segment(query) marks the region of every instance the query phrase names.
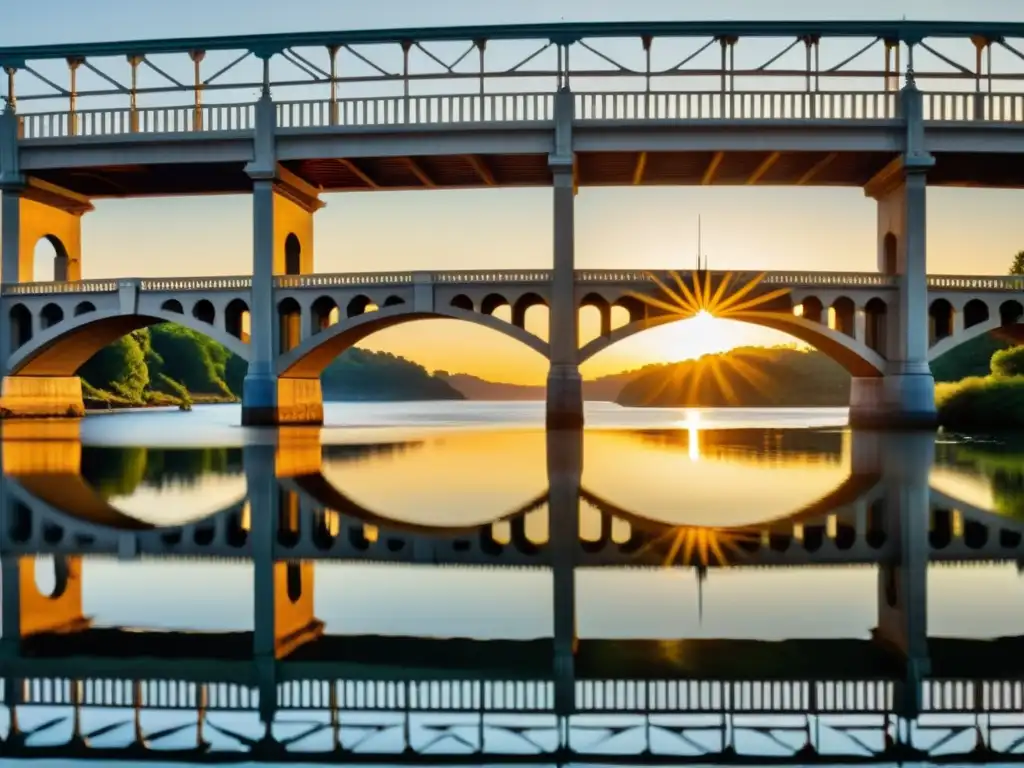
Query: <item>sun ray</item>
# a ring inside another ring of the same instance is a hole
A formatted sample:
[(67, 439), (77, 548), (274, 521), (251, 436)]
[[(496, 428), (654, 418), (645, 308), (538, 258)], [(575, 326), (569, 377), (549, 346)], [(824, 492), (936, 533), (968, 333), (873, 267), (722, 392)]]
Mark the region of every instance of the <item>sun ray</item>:
[(734, 274), (730, 272), (724, 275), (709, 303), (707, 309), (712, 315), (716, 315), (719, 303), (727, 290)]
[[(677, 310), (681, 308), (684, 310), (693, 308), (697, 305), (695, 301), (688, 301), (674, 291), (653, 272), (646, 273), (652, 281), (671, 299), (677, 304)], [(687, 298), (692, 299), (692, 295), (685, 291), (685, 287), (680, 282), (680, 287), (684, 288)], [(675, 278), (678, 273), (672, 273)]]
[(739, 287), (721, 302), (718, 308), (719, 314), (727, 310), (756, 288), (767, 275), (764, 273), (760, 273)]
[(681, 275), (677, 270), (670, 273), (676, 285), (684, 296), (688, 307), (692, 308), (695, 313), (701, 309), (700, 304), (696, 296), (686, 284)]
[(685, 542), (685, 546), (682, 559), (681, 564), (688, 564), (691, 560), (694, 547), (697, 530), (693, 528), (684, 529), (682, 535)]
[(703, 284), (701, 289), (702, 297), (702, 308), (707, 309), (710, 302), (712, 277), (710, 272), (703, 272)]
[(724, 310), (719, 311), (719, 316), (726, 317), (735, 313), (739, 313), (755, 307), (763, 305), (775, 299), (788, 295), (790, 292), (790, 288), (781, 288), (747, 300), (738, 304), (733, 305)]
[(685, 538), (685, 531), (680, 529), (675, 532), (672, 545), (669, 552), (666, 556), (665, 563), (667, 565), (671, 565), (674, 561), (682, 545)]
[(737, 401), (737, 398), (735, 390), (722, 371), (720, 365), (720, 358), (716, 357), (712, 357), (709, 366), (713, 377), (720, 390), (723, 394), (727, 402), (733, 403)]
[(630, 291), (627, 295), (655, 308), (661, 309), (685, 319), (697, 313), (686, 314), (688, 308), (670, 303), (638, 292)]

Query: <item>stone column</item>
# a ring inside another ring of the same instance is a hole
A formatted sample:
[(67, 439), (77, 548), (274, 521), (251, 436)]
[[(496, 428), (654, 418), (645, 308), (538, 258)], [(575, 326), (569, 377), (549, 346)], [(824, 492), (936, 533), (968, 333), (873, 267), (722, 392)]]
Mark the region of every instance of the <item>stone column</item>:
[(574, 156), (572, 144), (573, 95), (566, 87), (555, 95), (555, 151), (548, 157), (553, 176), (553, 270), (551, 304), (549, 315), (550, 366), (547, 384), (546, 424), (551, 429), (580, 429), (583, 425), (582, 384), (577, 362), (578, 326), (575, 298), (574, 217), (575, 185), (574, 180)]
[(890, 558), (878, 567), (878, 625), (872, 632), (872, 639), (903, 667), (904, 677), (897, 703), (902, 717), (914, 717), (919, 709), (922, 682), (930, 673), (930, 659), (927, 636), (927, 570), (929, 550), (930, 494), (928, 482), (934, 454), (934, 436), (928, 433), (912, 432), (880, 436), (880, 464), (884, 469), (884, 524)]
[(250, 316), (250, 360), (243, 387), (243, 401), (242, 422), (247, 425), (276, 424), (277, 390), (275, 335), (276, 314), (274, 305), (273, 242), (273, 178), (254, 178), (253, 187), (253, 265)]
[(549, 542), (553, 582), (553, 672), (555, 688), (555, 709), (559, 719), (571, 716), (575, 706), (575, 673), (574, 660), (577, 643), (575, 584), (576, 554), (579, 548), (579, 496), (582, 467), (582, 430), (550, 430), (547, 439)]
[(896, 276), (898, 289), (895, 305), (887, 307), (886, 369), (884, 377), (852, 381), (850, 425), (877, 428), (934, 428), (936, 421), (933, 378), (928, 359), (929, 333), (926, 244), (926, 173), (934, 164), (934, 159), (925, 149), (921, 94), (916, 88), (911, 75), (900, 97), (901, 113), (906, 123), (906, 142), (904, 154), (868, 184), (865, 192), (878, 201), (879, 270)]

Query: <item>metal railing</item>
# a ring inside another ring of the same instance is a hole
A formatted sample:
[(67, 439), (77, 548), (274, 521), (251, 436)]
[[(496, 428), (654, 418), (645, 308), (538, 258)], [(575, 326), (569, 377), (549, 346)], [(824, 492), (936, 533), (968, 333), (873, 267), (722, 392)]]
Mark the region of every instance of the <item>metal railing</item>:
[[(897, 120), (900, 96), (897, 92), (813, 91), (644, 91), (640, 92), (580, 92), (573, 94), (576, 121), (743, 120)], [(461, 124), (536, 123), (554, 120), (554, 97), (553, 93), (518, 93), (427, 95), (288, 101), (276, 102), (277, 125), (283, 130), (359, 127), (436, 126)], [(255, 126), (253, 102), (194, 106), (100, 109), (18, 114), (20, 136), (26, 140), (114, 135), (210, 132), (250, 132)], [(923, 93), (923, 108), (925, 121), (1024, 122), (1024, 93)]]

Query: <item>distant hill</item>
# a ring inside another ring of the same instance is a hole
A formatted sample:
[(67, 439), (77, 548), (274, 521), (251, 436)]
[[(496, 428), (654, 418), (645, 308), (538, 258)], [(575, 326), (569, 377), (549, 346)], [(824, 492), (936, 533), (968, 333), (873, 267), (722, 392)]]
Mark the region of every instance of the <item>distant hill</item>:
[[(490, 381), (468, 374), (461, 373), (451, 374), (445, 371), (436, 371), (433, 376), (445, 382), (471, 400), (500, 401), (543, 401), (545, 397), (545, 385), (521, 385)], [(584, 381), (583, 386), (584, 399), (591, 401), (614, 401), (624, 385), (636, 375), (638, 371), (629, 371), (598, 378), (594, 380)]]
[(328, 401), (398, 401), (421, 400), (464, 400), (466, 396), (443, 379), (428, 373), (424, 367), (401, 357), (384, 352), (369, 351), (353, 347), (341, 355), (326, 368), (321, 377), (323, 398)]
[(850, 376), (841, 366), (820, 352), (784, 347), (742, 347), (723, 353), (643, 370), (625, 385), (616, 400), (620, 405), (636, 407), (698, 406), (717, 407), (741, 406), (750, 407), (818, 407), (848, 405)]

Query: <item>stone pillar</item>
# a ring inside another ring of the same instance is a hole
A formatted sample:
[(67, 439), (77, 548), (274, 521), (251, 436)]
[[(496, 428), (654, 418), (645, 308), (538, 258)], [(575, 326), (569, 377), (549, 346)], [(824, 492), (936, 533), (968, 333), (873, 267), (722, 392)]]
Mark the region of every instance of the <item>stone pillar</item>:
[(276, 107), (266, 90), (255, 106), (254, 160), (245, 169), (253, 181), (253, 271), (250, 316), (250, 361), (243, 389), (242, 423), (255, 426), (289, 423), (322, 423), (323, 413), (319, 379), (278, 379), (277, 371), (279, 335), (275, 280), (276, 276), (310, 274), (313, 270), (313, 213), (323, 206), (316, 189), (278, 164), (276, 158)]
[(881, 437), (881, 464), (884, 468), (884, 522), (886, 535), (892, 558), (881, 564), (878, 571), (878, 623), (872, 634), (873, 640), (903, 666), (904, 674), (898, 704), (901, 716), (914, 717), (920, 706), (922, 681), (931, 673), (927, 634), (927, 569), (929, 550), (928, 532), (930, 520), (929, 477), (934, 455), (934, 438), (931, 434), (916, 432)]
[(549, 327), (550, 366), (547, 385), (546, 422), (549, 429), (581, 429), (584, 421), (583, 412), (582, 383), (578, 366), (578, 318), (575, 300), (574, 217), (575, 186), (572, 141), (573, 95), (566, 87), (555, 96), (555, 151), (548, 157), (554, 180), (553, 199), (553, 272)]
[(576, 618), (575, 577), (576, 554), (579, 549), (579, 528), (580, 482), (582, 470), (582, 430), (550, 430), (547, 439), (547, 461), (549, 488), (548, 514), (549, 518), (549, 542), (553, 582), (553, 673), (555, 688), (555, 709), (559, 718), (566, 718), (572, 715), (575, 705), (575, 678), (574, 659), (578, 643)]
[(901, 112), (906, 124), (906, 144), (904, 154), (868, 184), (865, 192), (875, 198), (878, 206), (879, 271), (896, 275), (898, 288), (896, 304), (887, 308), (886, 368), (884, 378), (853, 379), (851, 389), (850, 423), (854, 426), (878, 428), (934, 428), (936, 424), (933, 378), (928, 361), (929, 328), (926, 247), (926, 173), (934, 164), (934, 158), (925, 150), (921, 95), (911, 79), (901, 94)]

